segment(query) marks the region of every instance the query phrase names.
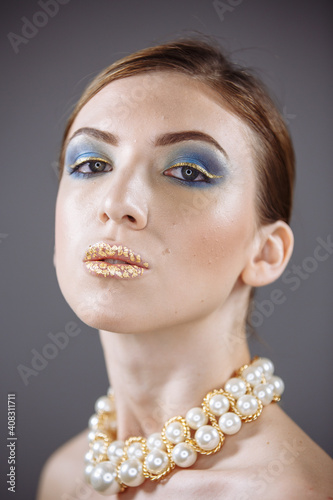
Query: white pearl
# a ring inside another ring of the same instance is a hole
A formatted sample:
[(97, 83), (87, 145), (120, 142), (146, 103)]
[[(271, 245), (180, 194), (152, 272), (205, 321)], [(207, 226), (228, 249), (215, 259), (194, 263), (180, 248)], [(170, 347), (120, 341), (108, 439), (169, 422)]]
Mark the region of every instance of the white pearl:
[(142, 446), (140, 442), (133, 442), (127, 449), (127, 455), (129, 459), (136, 459), (141, 460), (144, 458), (144, 454)]
[(91, 442), (95, 440), (96, 436), (96, 431), (92, 430), (91, 429), (88, 433), (88, 441)]
[(246, 393), (246, 383), (241, 379), (237, 377), (233, 377), (227, 381), (224, 387), (224, 390), (232, 395), (236, 399), (240, 397)]
[(92, 449), (91, 447), (94, 457), (98, 458), (97, 457), (100, 455), (104, 455), (106, 451), (106, 446), (103, 440), (99, 439), (92, 444)]
[(156, 448), (161, 450), (165, 450), (166, 449), (165, 445), (163, 441), (160, 433), (152, 433), (147, 439), (147, 446), (149, 450), (152, 450)]
[(135, 459), (129, 459), (122, 463), (119, 470), (119, 475), (120, 481), (126, 485), (131, 487), (135, 487), (140, 485), (146, 480), (142, 472), (142, 464), (139, 460)]
[(95, 432), (98, 428), (98, 422), (99, 420), (97, 415), (95, 414), (93, 414), (90, 418), (88, 422), (88, 425), (91, 430), (95, 430)]
[(106, 396), (100, 396), (102, 397), (98, 398), (95, 404), (95, 409), (96, 413), (103, 412), (109, 413), (114, 411), (115, 407), (114, 402), (110, 400), (110, 398)]
[(235, 434), (236, 433), (240, 430), (242, 423), (240, 417), (236, 414), (232, 412), (227, 412), (220, 417), (219, 422), (219, 426), (224, 434), (231, 435)]
[(238, 410), (242, 415), (246, 416), (250, 416), (254, 414), (255, 414), (258, 409), (258, 400), (252, 395), (245, 395), (238, 399), (238, 400), (236, 404)]
[(90, 463), (94, 461), (94, 457), (93, 450), (90, 449), (90, 450), (86, 452), (84, 457), (85, 463)]
[(268, 383), (272, 386), (274, 394), (274, 395), (279, 396), (281, 396), (284, 391), (285, 386), (283, 381), (280, 377), (276, 376), (273, 376), (269, 378)]
[(272, 362), (272, 361), (267, 358), (264, 358), (260, 357), (260, 358), (254, 361), (250, 366), (261, 367), (266, 378), (267, 377), (272, 376), (274, 372), (274, 366)]
[(124, 441), (119, 440), (115, 440), (117, 441), (114, 441), (108, 446), (107, 451), (107, 455), (112, 463), (117, 464), (115, 465), (119, 464), (123, 456), (124, 452), (124, 445), (125, 445)]
[(253, 394), (259, 399), (261, 400), (262, 404), (266, 406), (267, 405), (271, 403), (274, 395), (274, 393), (272, 385), (268, 383), (264, 383), (266, 384), (260, 384), (256, 386), (253, 390)]
[(176, 465), (184, 468), (192, 466), (195, 462), (197, 458), (197, 453), (192, 447), (192, 446), (187, 443), (179, 443), (173, 448), (172, 453), (172, 458)]
[(116, 475), (117, 477), (115, 466), (108, 461), (103, 462), (95, 466), (91, 473), (90, 478), (90, 482), (95, 490), (102, 494), (109, 495), (117, 493), (120, 491), (120, 486), (116, 479)]
[(216, 394), (210, 399), (209, 403), (209, 407), (212, 413), (216, 416), (220, 416), (227, 412), (229, 409), (230, 404), (228, 398), (225, 396), (221, 394)]
[(182, 425), (179, 421), (176, 421), (172, 422), (166, 427), (165, 432), (166, 437), (171, 443), (176, 444), (181, 442), (185, 440), (184, 430)]
[(243, 378), (253, 387), (261, 383), (263, 371), (263, 368), (260, 366), (252, 366), (252, 365), (247, 368), (243, 370), (242, 375)]
[(200, 407), (194, 407), (188, 411), (185, 418), (187, 423), (192, 429), (196, 430), (200, 427), (208, 423), (208, 417)]
[(148, 471), (153, 474), (159, 474), (163, 472), (168, 468), (169, 464), (169, 458), (166, 452), (156, 448), (149, 452), (145, 459), (145, 464)]
[(204, 425), (197, 430), (195, 434), (195, 440), (199, 446), (203, 449), (207, 451), (213, 450), (218, 444), (220, 440), (220, 436), (217, 430), (213, 427), (209, 425)]
[(87, 464), (84, 470), (84, 476), (87, 482), (90, 483), (90, 480), (91, 474), (95, 466), (91, 463)]

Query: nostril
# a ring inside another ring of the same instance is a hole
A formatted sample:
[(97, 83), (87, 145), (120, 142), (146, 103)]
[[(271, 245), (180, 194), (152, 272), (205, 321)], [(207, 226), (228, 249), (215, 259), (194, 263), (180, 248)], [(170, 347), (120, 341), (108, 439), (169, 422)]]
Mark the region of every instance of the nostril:
[(102, 214), (98, 217), (100, 221), (104, 224), (107, 223), (107, 222), (109, 219), (108, 215), (105, 213)]
[(128, 218), (131, 222), (135, 222), (135, 218), (132, 216), (129, 215), (127, 216)]

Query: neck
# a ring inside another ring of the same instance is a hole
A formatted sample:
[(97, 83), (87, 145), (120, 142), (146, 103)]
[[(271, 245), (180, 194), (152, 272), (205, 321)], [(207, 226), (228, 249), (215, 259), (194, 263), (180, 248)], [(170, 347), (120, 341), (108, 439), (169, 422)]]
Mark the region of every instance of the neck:
[(177, 415), (185, 415), (190, 408), (200, 405), (202, 399), (208, 391), (222, 387), (235, 369), (249, 361), (250, 357), (243, 327), (232, 322), (219, 313), (218, 317), (205, 318), (192, 324), (188, 323), (164, 330), (142, 334), (122, 334), (104, 331), (100, 332), (109, 378), (115, 393), (118, 428), (118, 439), (124, 440), (131, 436), (140, 435), (147, 436), (154, 432), (160, 432), (165, 422), (170, 418)]

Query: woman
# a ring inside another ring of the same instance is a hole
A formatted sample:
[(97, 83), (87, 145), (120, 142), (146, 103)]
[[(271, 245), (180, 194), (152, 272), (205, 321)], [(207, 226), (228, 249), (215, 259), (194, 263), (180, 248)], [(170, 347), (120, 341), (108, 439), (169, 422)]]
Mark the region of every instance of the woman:
[[(294, 152), (285, 124), (263, 87), (249, 72), (233, 65), (214, 47), (198, 41), (185, 40), (143, 50), (115, 63), (97, 76), (82, 96), (67, 124), (61, 156), (61, 177), (57, 202), (55, 262), (60, 287), (70, 306), (85, 323), (99, 329), (112, 391), (96, 403), (96, 414), (90, 419), (89, 447), (85, 431), (52, 455), (43, 473), (38, 499), (69, 498), (99, 498), (118, 494), (123, 498), (239, 499), (328, 498), (330, 458), (286, 416), (275, 403), (283, 392), (283, 381), (274, 375), (271, 361), (259, 359), (250, 364), (245, 327), (253, 289), (273, 282), (283, 273), (293, 250), (293, 236), (289, 224), (294, 176)], [(86, 456), (85, 475), (89, 487), (83, 483), (83, 457)]]

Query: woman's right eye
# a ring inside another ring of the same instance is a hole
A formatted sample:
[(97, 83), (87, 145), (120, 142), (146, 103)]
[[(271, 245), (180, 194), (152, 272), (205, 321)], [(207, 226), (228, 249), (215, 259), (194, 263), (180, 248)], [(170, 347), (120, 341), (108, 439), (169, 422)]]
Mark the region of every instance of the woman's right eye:
[(106, 161), (99, 158), (89, 158), (83, 160), (77, 161), (70, 169), (70, 175), (75, 174), (83, 176), (90, 176), (96, 174), (108, 172), (112, 171), (113, 167)]

